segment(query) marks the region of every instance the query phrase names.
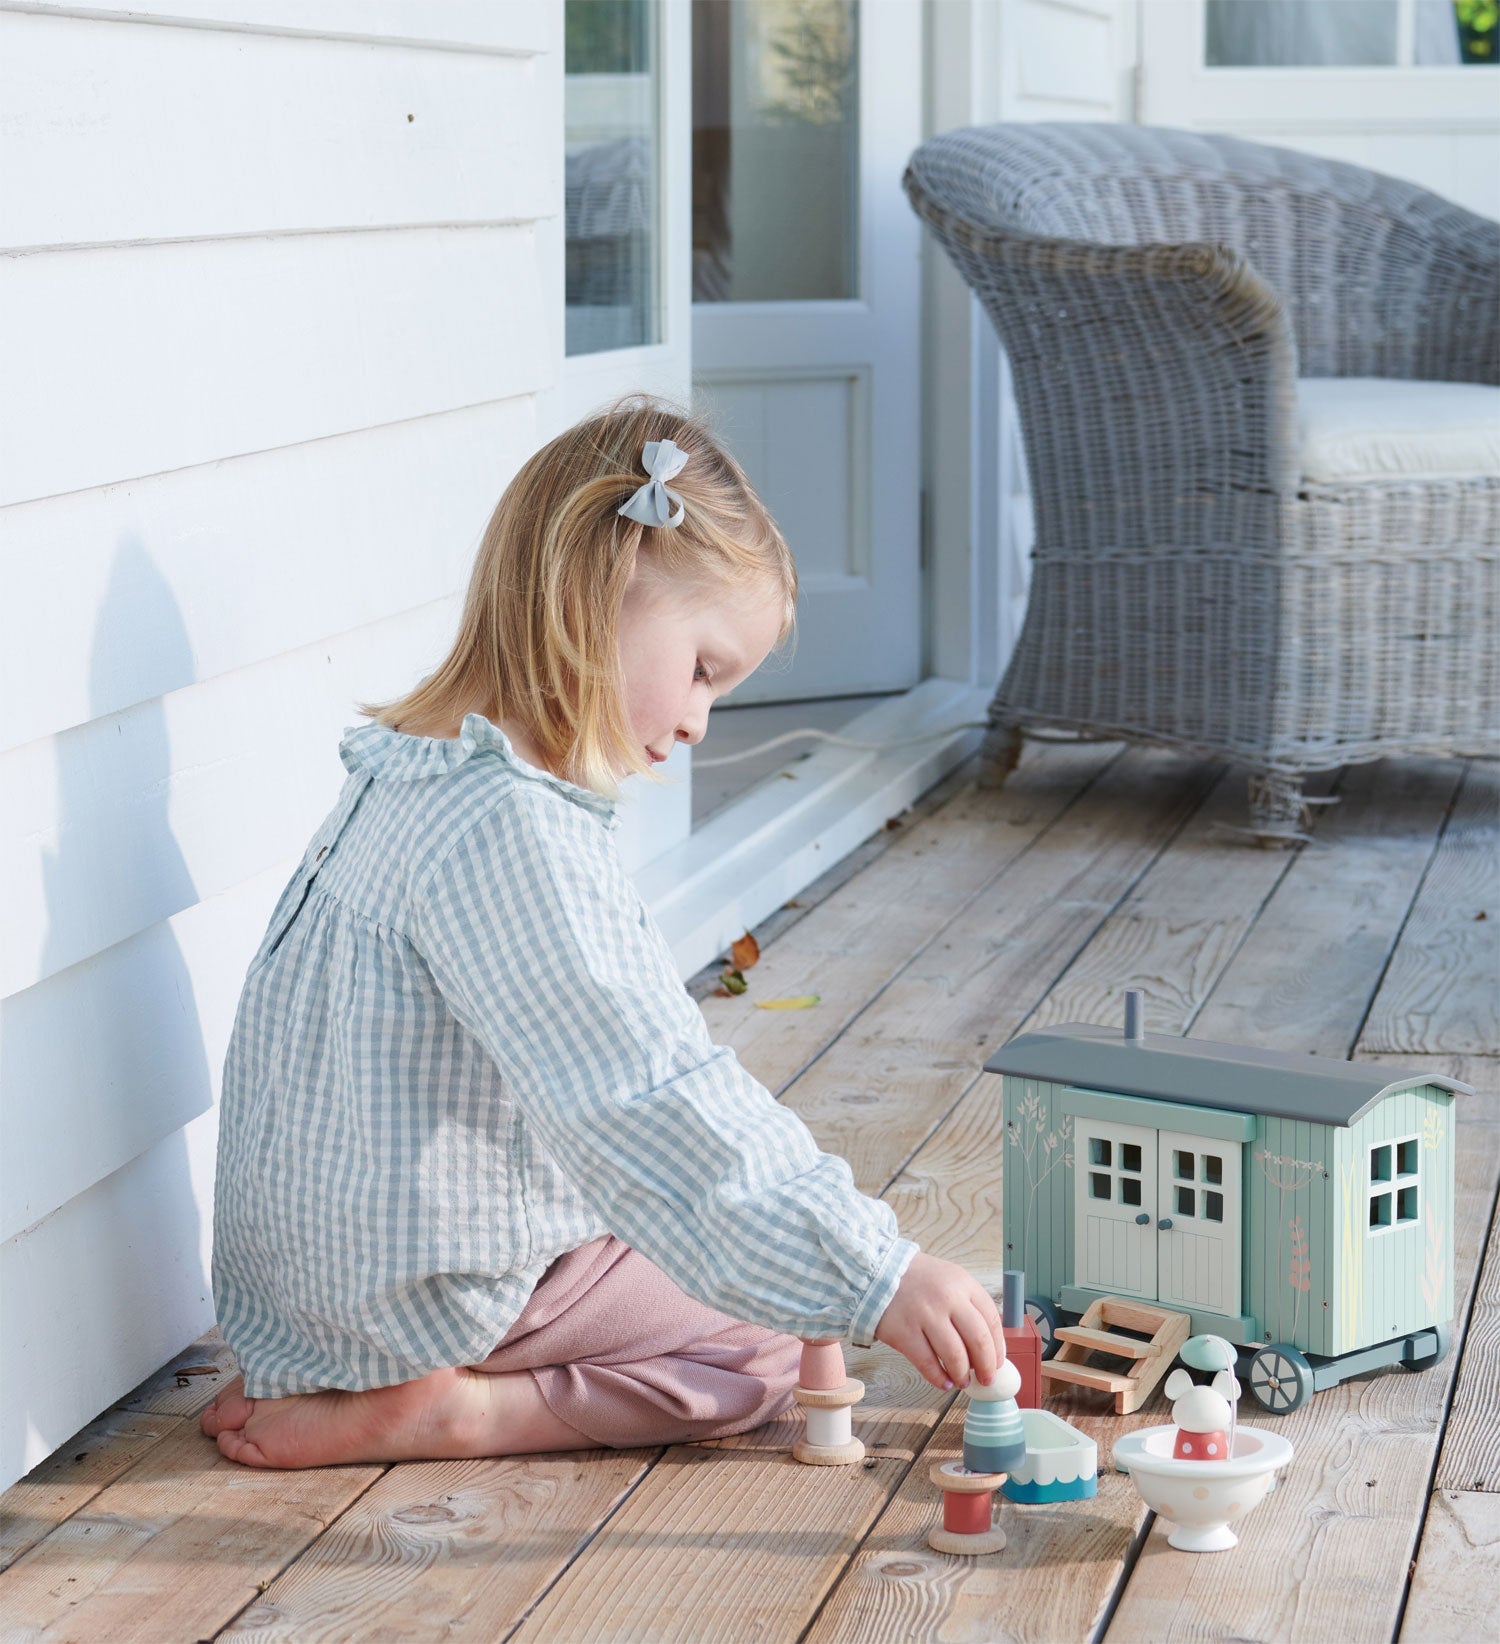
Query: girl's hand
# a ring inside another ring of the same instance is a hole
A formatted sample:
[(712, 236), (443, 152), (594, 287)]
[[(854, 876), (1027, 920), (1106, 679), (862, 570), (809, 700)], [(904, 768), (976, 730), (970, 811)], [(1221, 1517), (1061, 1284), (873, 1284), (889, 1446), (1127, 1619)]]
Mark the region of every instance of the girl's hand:
[(1005, 1353), (1001, 1319), (993, 1299), (963, 1267), (920, 1252), (913, 1258), (875, 1331), (875, 1338), (902, 1353), (934, 1387), (945, 1390), (967, 1385), (971, 1370), (982, 1384), (990, 1384)]

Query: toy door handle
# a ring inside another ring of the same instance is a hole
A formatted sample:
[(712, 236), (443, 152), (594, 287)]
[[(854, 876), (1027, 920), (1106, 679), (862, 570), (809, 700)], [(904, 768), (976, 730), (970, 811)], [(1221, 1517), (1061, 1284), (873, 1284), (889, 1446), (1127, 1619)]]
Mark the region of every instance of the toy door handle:
[(1158, 1221), (1158, 1228), (1163, 1231), (1172, 1229), (1173, 1224), (1172, 1220), (1169, 1216)]
[(1148, 1225), (1151, 1219), (1148, 1213), (1140, 1212), (1135, 1219), (1136, 1225)]

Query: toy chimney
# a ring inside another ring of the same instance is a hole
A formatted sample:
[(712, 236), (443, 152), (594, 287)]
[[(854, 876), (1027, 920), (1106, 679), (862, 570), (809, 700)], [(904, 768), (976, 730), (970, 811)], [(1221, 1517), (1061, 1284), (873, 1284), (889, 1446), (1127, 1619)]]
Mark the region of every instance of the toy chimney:
[(1125, 1010), (1124, 1035), (1126, 1042), (1134, 1044), (1144, 1044), (1144, 1034), (1142, 1002), (1143, 995), (1141, 989), (1127, 989), (1124, 994)]

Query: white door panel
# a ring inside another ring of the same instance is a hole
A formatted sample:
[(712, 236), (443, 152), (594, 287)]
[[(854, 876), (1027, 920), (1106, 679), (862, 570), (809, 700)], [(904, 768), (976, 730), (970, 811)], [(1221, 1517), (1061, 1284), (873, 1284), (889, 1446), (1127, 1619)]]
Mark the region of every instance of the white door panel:
[(921, 137), (922, 13), (918, 0), (712, 0), (695, 8), (695, 223), (694, 402), (709, 414), (789, 539), (801, 576), (797, 647), (788, 662), (773, 664), (736, 691), (737, 703), (906, 689), (921, 676), (920, 493), (920, 227), (899, 186), (904, 164)]
[(1157, 1234), (1155, 1225), (1158, 1155), (1155, 1130), (1082, 1117), (1078, 1118), (1074, 1190), (1076, 1282), (1084, 1288), (1153, 1299), (1157, 1292)]
[(1241, 1274), (1241, 1143), (1161, 1130), (1159, 1134), (1158, 1199), (1158, 1299), (1165, 1305), (1236, 1316), (1240, 1310)]

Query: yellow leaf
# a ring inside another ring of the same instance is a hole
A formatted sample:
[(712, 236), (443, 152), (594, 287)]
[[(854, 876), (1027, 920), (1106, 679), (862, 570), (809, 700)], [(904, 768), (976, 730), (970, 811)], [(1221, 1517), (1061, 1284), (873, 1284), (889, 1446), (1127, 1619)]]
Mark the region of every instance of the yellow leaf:
[(771, 1010), (799, 1010), (811, 1008), (820, 1002), (820, 995), (809, 995), (770, 1000), (758, 1000), (753, 1002), (756, 1008)]

